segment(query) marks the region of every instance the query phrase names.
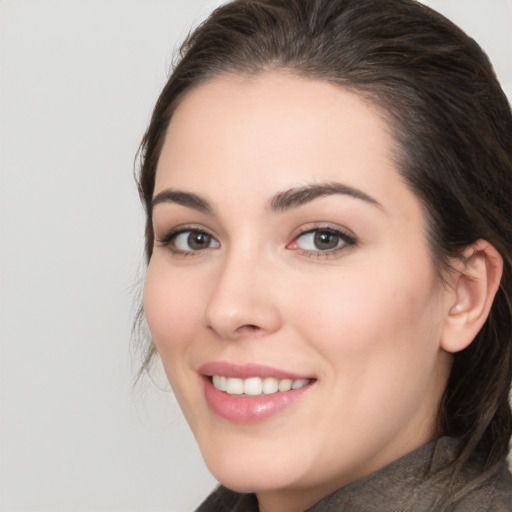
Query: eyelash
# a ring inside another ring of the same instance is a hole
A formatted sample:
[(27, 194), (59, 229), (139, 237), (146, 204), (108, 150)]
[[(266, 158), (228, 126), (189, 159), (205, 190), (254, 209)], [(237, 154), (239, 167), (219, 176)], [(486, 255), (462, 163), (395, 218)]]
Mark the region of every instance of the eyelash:
[[(286, 248), (294, 250), (305, 256), (315, 258), (324, 258), (335, 257), (339, 252), (347, 249), (348, 247), (357, 245), (357, 239), (339, 227), (335, 228), (323, 225), (304, 228), (300, 229)], [(189, 225), (172, 229), (159, 239), (154, 240), (163, 247), (168, 247), (173, 254), (180, 256), (197, 256), (212, 248), (217, 248), (220, 244), (214, 237), (200, 226)], [(321, 250), (309, 250), (298, 247), (293, 247), (300, 239), (315, 233), (324, 234), (338, 238), (340, 245), (331, 249)], [(179, 249), (173, 245), (179, 235), (187, 233), (205, 236), (218, 245), (215, 247), (208, 247), (201, 249), (193, 250), (195, 249), (185, 250)]]
[(159, 239), (155, 239), (155, 242), (159, 243), (163, 247), (167, 247), (174, 254), (178, 256), (195, 256), (202, 253), (211, 247), (195, 250), (183, 250), (179, 249), (173, 245), (179, 235), (186, 233), (199, 235), (203, 235), (209, 238), (219, 245), (219, 243), (212, 235), (199, 226), (189, 225), (187, 226), (181, 226), (170, 230)]
[(314, 233), (330, 235), (339, 238), (338, 243), (342, 244), (331, 249), (323, 250), (309, 250), (298, 247), (295, 250), (308, 257), (317, 258), (324, 258), (336, 257), (340, 251), (345, 251), (348, 247), (357, 245), (357, 239), (342, 229), (338, 227), (335, 228), (330, 226), (320, 225), (322, 226), (314, 226), (300, 229), (291, 243), (287, 245), (287, 248), (297, 244), (298, 240)]

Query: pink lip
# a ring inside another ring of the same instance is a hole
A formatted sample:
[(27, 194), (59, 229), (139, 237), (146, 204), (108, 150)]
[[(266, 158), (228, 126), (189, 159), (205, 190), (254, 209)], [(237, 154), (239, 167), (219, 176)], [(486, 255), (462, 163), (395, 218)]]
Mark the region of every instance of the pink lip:
[(259, 377), (264, 378), (269, 377), (273, 377), (279, 380), (286, 379), (296, 380), (303, 379), (310, 379), (314, 377), (297, 374), (268, 366), (253, 364), (241, 364), (243, 365), (219, 361), (206, 363), (199, 368), (199, 373), (206, 376), (221, 375), (227, 377), (234, 377), (244, 379), (254, 377)]
[(212, 362), (201, 366), (200, 371), (203, 380), (206, 400), (211, 410), (219, 416), (231, 422), (246, 424), (256, 423), (267, 419), (279, 413), (298, 401), (317, 381), (313, 379), (309, 384), (298, 389), (266, 395), (251, 396), (231, 395), (216, 389), (212, 384), (211, 375), (222, 375), (228, 377), (248, 378), (253, 377), (273, 377), (279, 379), (290, 379), (295, 380), (309, 378), (281, 370), (261, 365), (238, 365), (222, 362)]

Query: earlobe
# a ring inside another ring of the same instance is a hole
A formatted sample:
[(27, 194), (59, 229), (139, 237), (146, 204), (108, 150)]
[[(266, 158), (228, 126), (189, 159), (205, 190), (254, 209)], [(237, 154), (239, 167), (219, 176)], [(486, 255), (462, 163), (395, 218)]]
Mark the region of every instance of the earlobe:
[(497, 250), (489, 243), (483, 240), (478, 240), (464, 251), (461, 257), (455, 263), (453, 290), (441, 340), (441, 348), (448, 352), (454, 353), (465, 349), (474, 339), (484, 324), (489, 314), (495, 296), (498, 290), (503, 270), (503, 260)]

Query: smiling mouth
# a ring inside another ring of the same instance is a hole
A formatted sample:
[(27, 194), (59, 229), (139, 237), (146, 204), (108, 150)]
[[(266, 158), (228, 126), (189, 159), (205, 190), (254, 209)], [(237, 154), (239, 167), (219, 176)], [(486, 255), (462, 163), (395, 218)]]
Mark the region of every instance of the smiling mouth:
[(213, 361), (203, 365), (198, 369), (204, 383), (205, 399), (211, 411), (221, 418), (235, 424), (254, 424), (269, 419), (301, 401), (316, 384), (318, 380), (311, 376), (296, 373), (260, 364), (234, 364), (222, 361)]
[(254, 396), (267, 395), (299, 389), (309, 384), (313, 379), (279, 379), (272, 377), (267, 377), (263, 378), (257, 377), (252, 377), (244, 379), (235, 377), (228, 377), (220, 375), (212, 375), (211, 381), (216, 389), (230, 395), (249, 396)]

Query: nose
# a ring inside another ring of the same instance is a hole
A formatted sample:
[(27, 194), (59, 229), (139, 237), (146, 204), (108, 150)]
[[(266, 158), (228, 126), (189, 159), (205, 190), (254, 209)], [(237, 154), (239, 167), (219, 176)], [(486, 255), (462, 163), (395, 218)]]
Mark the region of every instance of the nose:
[(281, 327), (281, 316), (279, 311), (275, 275), (275, 266), (270, 262), (264, 263), (263, 258), (250, 255), (233, 252), (227, 255), (217, 273), (215, 282), (204, 312), (204, 322), (208, 329), (214, 332), (219, 338), (227, 340), (236, 340), (246, 337), (255, 337), (267, 335), (275, 332)]

